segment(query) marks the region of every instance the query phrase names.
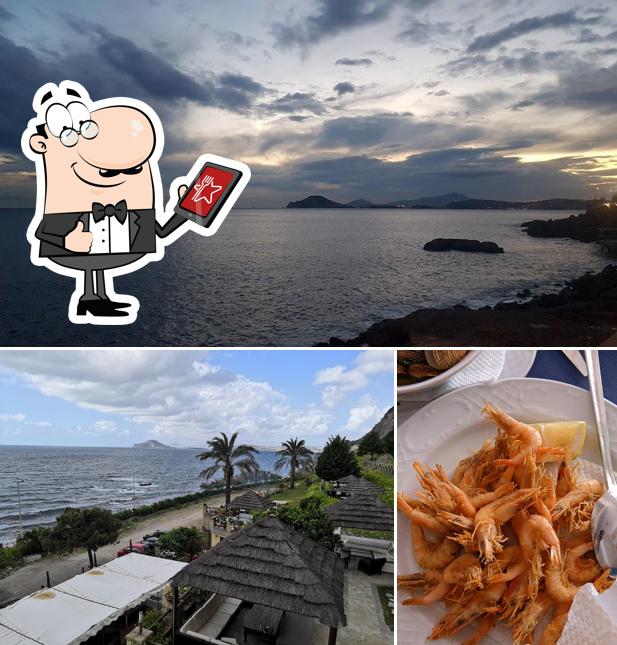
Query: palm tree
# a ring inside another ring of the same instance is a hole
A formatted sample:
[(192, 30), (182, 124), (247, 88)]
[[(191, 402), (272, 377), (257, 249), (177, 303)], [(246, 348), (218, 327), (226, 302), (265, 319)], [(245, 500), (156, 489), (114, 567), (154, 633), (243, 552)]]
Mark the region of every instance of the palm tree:
[(309, 466), (313, 464), (313, 452), (305, 446), (305, 440), (299, 440), (295, 438), (282, 443), (283, 448), (276, 453), (279, 457), (273, 466), (277, 472), (289, 466), (291, 483), (291, 489), (295, 488), (296, 471), (300, 468)]
[(210, 460), (214, 462), (199, 474), (207, 481), (221, 471), (225, 482), (225, 503), (227, 507), (230, 503), (231, 485), (236, 470), (242, 473), (248, 474), (257, 473), (261, 469), (254, 456), (258, 451), (251, 446), (243, 444), (235, 445), (238, 432), (234, 432), (229, 438), (224, 432), (207, 442), (209, 449), (196, 456), (201, 460)]

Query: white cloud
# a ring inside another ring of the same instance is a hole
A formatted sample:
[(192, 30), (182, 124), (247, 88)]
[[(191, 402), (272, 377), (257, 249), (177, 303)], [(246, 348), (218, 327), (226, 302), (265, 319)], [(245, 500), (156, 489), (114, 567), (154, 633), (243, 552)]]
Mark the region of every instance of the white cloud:
[(0, 422), (7, 422), (19, 423), (32, 426), (41, 427), (48, 427), (52, 425), (49, 421), (35, 421), (29, 420), (25, 414), (21, 413), (0, 413)]
[(100, 420), (92, 424), (92, 431), (98, 433), (115, 433), (117, 430), (117, 425), (115, 422), (107, 420)]
[(371, 394), (363, 396), (358, 405), (350, 409), (348, 420), (343, 430), (354, 436), (359, 436), (370, 430), (373, 426), (382, 416), (382, 409), (376, 403)]
[(0, 421), (7, 422), (24, 422), (26, 419), (26, 415), (22, 413), (10, 414), (2, 413), (4, 414), (0, 414)]
[[(228, 371), (215, 364), (200, 351), (197, 361), (194, 352), (182, 351), (114, 350), (85, 350), (81, 351), (56, 351), (0, 352), (0, 367), (15, 372), (35, 389), (46, 395), (61, 398), (84, 408), (107, 414), (118, 414), (124, 422), (142, 424), (148, 433), (161, 439), (184, 445), (202, 446), (209, 438), (220, 432), (247, 434), (246, 440), (259, 444), (276, 443), (290, 436), (327, 435), (332, 418), (331, 412), (312, 405), (300, 407), (290, 405), (285, 395), (270, 384)], [(128, 430), (107, 419), (76, 428), (77, 432), (89, 434), (127, 434)]]
[(370, 384), (370, 376), (380, 373), (393, 373), (393, 352), (386, 350), (368, 350), (358, 354), (354, 366), (350, 368), (341, 365), (337, 365), (319, 370), (315, 375), (314, 381), (316, 385), (322, 386), (322, 402), (329, 408), (333, 407), (352, 392), (364, 389)]

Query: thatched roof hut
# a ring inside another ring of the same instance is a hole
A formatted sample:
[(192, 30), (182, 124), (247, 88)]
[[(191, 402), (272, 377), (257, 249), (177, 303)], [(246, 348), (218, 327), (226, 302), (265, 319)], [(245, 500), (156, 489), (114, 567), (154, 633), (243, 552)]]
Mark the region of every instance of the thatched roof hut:
[(358, 492), (325, 509), (325, 511), (335, 526), (373, 530), (381, 530), (392, 531), (394, 523), (393, 510), (373, 494), (369, 492)]
[(230, 508), (235, 508), (249, 510), (256, 510), (260, 511), (265, 510), (271, 506), (271, 503), (263, 497), (259, 495), (253, 490), (249, 490), (243, 494), (233, 499), (230, 503)]
[(171, 582), (175, 587), (188, 586), (314, 618), (334, 629), (346, 623), (344, 608), (344, 577), (342, 560), (333, 552), (329, 551), (309, 538), (298, 533), (275, 517), (266, 517), (229, 537), (186, 566)]
[(383, 489), (377, 485), (365, 479), (351, 475), (350, 475), (338, 480), (340, 490), (346, 491), (350, 494), (355, 494), (359, 492), (372, 492), (376, 494), (383, 492)]

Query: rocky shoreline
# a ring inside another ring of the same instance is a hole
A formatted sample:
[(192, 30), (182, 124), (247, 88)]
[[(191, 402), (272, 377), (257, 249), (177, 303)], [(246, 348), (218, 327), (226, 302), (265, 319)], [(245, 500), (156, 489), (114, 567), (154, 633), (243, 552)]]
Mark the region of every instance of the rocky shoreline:
[[(617, 345), (617, 265), (609, 265), (596, 274), (588, 273), (567, 283), (558, 293), (537, 295), (524, 303), (502, 302), (492, 307), (473, 309), (461, 305), (445, 309), (432, 308), (418, 310), (401, 318), (384, 320), (374, 324), (368, 330), (349, 340), (332, 337), (324, 346), (494, 346), (578, 346)], [(529, 236), (564, 237), (601, 244), (610, 254), (610, 247), (617, 249), (617, 205), (591, 209), (582, 214), (557, 220), (527, 222), (523, 224)]]

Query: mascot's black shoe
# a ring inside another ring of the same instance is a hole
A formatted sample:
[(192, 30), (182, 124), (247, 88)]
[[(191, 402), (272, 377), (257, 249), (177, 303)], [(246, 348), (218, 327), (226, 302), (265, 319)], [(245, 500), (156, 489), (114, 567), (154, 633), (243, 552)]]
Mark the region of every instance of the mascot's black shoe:
[(83, 300), (79, 301), (77, 309), (77, 315), (85, 315), (89, 313), (94, 316), (107, 317), (129, 316), (129, 313), (125, 311), (121, 311), (116, 307), (121, 306), (129, 306), (129, 303), (114, 303), (109, 300), (103, 300), (97, 299), (95, 300)]

